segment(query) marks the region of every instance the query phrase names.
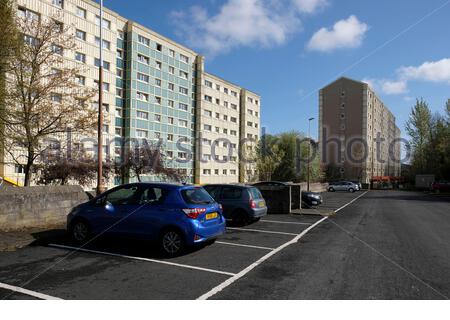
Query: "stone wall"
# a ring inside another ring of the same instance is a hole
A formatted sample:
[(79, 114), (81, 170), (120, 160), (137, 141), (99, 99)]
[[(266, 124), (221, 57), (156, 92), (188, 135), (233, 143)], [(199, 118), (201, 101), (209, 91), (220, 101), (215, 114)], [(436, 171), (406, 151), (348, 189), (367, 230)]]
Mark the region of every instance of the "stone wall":
[(40, 186), (36, 187), (10, 188), (11, 189), (0, 190), (0, 230), (6, 231), (15, 230), (26, 228), (44, 227), (65, 223), (67, 215), (73, 207), (81, 203), (88, 201), (88, 197), (80, 186)]

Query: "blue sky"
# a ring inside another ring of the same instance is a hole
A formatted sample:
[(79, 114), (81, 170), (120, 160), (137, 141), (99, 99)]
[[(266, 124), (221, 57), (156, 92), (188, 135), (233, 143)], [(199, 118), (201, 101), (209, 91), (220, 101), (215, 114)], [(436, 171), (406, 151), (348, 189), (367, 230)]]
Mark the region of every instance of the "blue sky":
[[(423, 97), (428, 101), (433, 111), (443, 111), (445, 103), (450, 97), (450, 0), (413, 1), (409, 0), (386, 1), (324, 0), (159, 0), (135, 0), (131, 1), (115, 0), (104, 0), (105, 6), (132, 20), (136, 21), (205, 55), (207, 71), (254, 91), (262, 95), (262, 124), (271, 133), (292, 130), (307, 131), (307, 118), (318, 116), (318, 89), (342, 75), (356, 79), (369, 81), (382, 99), (395, 114), (399, 126), (404, 134), (404, 125), (416, 97)], [(317, 122), (312, 128), (312, 135), (317, 136)]]

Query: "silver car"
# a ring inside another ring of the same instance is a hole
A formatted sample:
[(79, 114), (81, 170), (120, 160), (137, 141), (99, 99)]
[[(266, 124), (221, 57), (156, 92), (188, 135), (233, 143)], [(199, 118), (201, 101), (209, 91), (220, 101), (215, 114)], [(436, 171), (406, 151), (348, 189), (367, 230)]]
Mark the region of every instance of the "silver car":
[(340, 181), (342, 182), (338, 182), (330, 183), (328, 190), (329, 192), (342, 191), (350, 192), (352, 193), (359, 190), (359, 186), (356, 184), (352, 182), (346, 181)]

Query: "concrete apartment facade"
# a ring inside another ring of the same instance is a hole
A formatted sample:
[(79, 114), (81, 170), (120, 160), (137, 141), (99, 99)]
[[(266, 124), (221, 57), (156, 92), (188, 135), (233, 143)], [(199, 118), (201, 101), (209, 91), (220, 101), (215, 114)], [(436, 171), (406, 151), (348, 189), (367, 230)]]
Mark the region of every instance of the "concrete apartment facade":
[(321, 162), (327, 169), (329, 175), (337, 179), (358, 180), (364, 183), (369, 183), (371, 178), (385, 176), (397, 177), (401, 175), (400, 163), (400, 130), (397, 126), (395, 117), (378, 97), (372, 88), (366, 83), (346, 78), (341, 78), (321, 89), (319, 95), (319, 153)]
[[(17, 0), (18, 14), (46, 19), (53, 18), (70, 27), (77, 42), (77, 51), (67, 51), (63, 53), (68, 63), (82, 64), (84, 71), (81, 76), (86, 86), (98, 87), (99, 46), (102, 45), (104, 62), (104, 94), (103, 109), (105, 113), (103, 140), (105, 155), (114, 158), (121, 158), (125, 145), (120, 141), (134, 139), (147, 139), (154, 142), (161, 141), (168, 160), (168, 166), (180, 170), (188, 183), (233, 182), (245, 182), (243, 167), (239, 165), (239, 141), (250, 134), (259, 138), (261, 97), (204, 71), (204, 57), (191, 50), (135, 22), (129, 20), (104, 7), (103, 34), (103, 44), (99, 40), (100, 9), (97, 2), (89, 0)], [(0, 163), (0, 175), (19, 183), (23, 180), (23, 169), (4, 158)], [(216, 148), (217, 159), (213, 159), (211, 146), (201, 146), (196, 139), (201, 136), (207, 144), (219, 138), (230, 140), (229, 146), (221, 140)], [(259, 104), (252, 107), (258, 114), (247, 114), (247, 95)], [(125, 182), (116, 177), (108, 182), (109, 187)], [(200, 161), (200, 146), (207, 162)], [(144, 180), (159, 180), (159, 177), (149, 176)], [(252, 122), (252, 129), (244, 126), (246, 122)], [(205, 130), (205, 125), (210, 125), (212, 130)], [(228, 150), (234, 150), (230, 157)]]

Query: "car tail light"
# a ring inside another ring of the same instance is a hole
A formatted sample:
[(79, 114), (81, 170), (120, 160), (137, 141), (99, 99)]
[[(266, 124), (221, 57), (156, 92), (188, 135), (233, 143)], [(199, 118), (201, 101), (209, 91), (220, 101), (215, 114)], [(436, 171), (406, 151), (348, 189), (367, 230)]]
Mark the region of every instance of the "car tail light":
[(183, 211), (186, 215), (188, 217), (192, 219), (197, 219), (199, 215), (204, 213), (206, 212), (206, 208), (192, 208), (190, 209), (183, 209)]
[(219, 205), (219, 209), (222, 211), (223, 211), (223, 207), (220, 203)]
[(254, 200), (250, 200), (250, 207), (253, 209), (257, 208), (256, 204)]

